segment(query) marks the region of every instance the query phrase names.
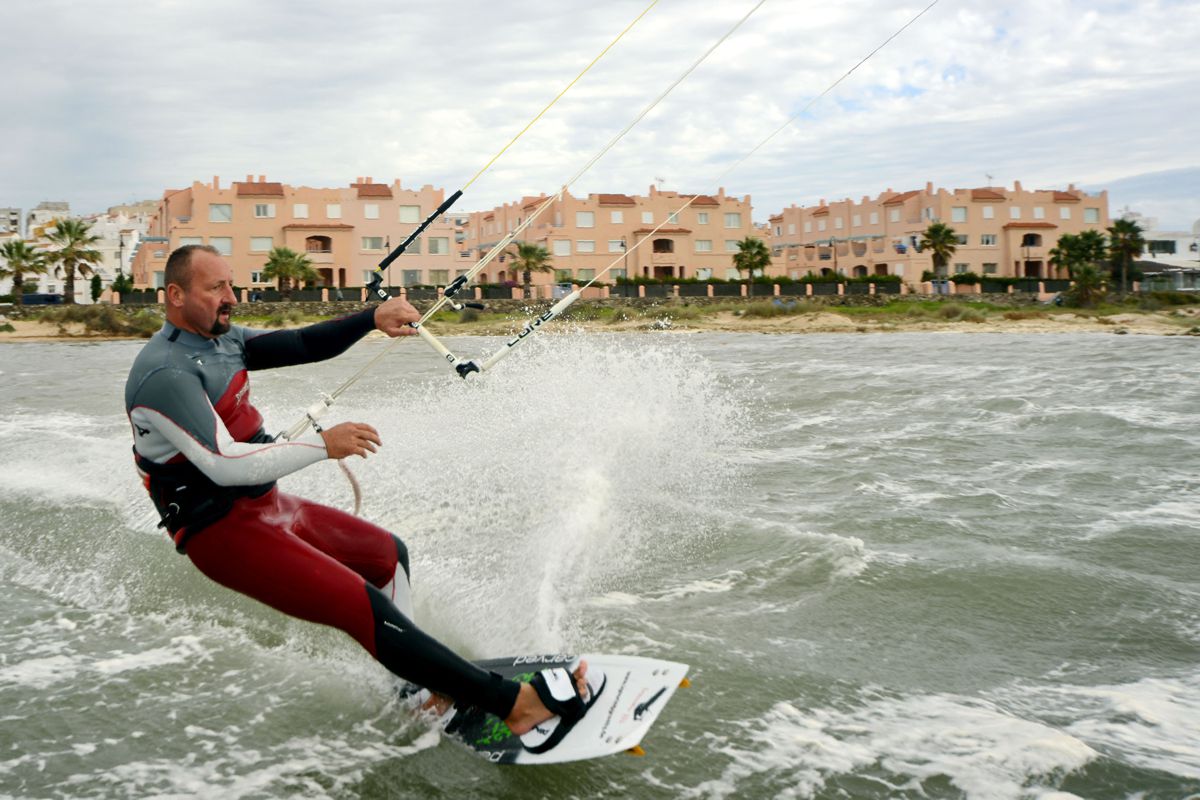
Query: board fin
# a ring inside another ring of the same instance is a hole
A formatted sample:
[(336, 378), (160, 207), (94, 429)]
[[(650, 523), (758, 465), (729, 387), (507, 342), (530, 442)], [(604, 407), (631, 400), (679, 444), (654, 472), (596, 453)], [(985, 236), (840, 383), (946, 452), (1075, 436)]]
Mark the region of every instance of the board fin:
[(681, 688), (690, 688), (691, 684), (690, 680), (686, 677), (685, 677), (680, 681), (679, 686)]
[(636, 745), (627, 749), (625, 752), (630, 755), (641, 757), (646, 755), (646, 751), (640, 745)]

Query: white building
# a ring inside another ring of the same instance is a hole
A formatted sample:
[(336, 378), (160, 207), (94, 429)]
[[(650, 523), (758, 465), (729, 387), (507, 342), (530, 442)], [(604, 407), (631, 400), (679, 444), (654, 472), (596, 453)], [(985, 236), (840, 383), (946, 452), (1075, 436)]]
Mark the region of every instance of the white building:
[(7, 207), (5, 208), (0, 208), (0, 233), (15, 233), (20, 234), (21, 230), (21, 208)]

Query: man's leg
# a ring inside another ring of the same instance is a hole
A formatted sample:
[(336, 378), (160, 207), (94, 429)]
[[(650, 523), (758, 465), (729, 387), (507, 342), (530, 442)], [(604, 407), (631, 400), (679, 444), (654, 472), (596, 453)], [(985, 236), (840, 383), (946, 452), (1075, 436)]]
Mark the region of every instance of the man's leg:
[[(421, 631), (377, 588), (356, 571), (287, 530), (294, 505), (277, 501), (274, 490), (260, 498), (240, 498), (228, 516), (189, 539), (186, 553), (206, 577), (294, 617), (343, 629), (391, 671), (404, 679), (454, 698), (457, 703), (476, 705), (504, 719), (511, 715), (521, 686), (475, 666)], [(385, 577), (378, 562), (367, 558), (367, 564), (355, 562), (360, 568), (376, 570), (375, 581)]]

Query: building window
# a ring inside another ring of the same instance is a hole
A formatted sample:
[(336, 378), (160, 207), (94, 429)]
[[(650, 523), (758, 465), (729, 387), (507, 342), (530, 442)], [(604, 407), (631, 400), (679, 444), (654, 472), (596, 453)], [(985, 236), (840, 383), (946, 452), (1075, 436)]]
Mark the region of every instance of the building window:
[(695, 240), (695, 253), (708, 253), (712, 252), (712, 240)]
[(775, 235), (778, 236), (782, 236), (782, 226), (778, 225), (776, 225), (774, 229)]
[(615, 210), (610, 212), (610, 222), (616, 224), (623, 224), (623, 211)]
[(697, 268), (695, 277), (699, 280), (709, 280), (712, 276), (712, 268)]
[(725, 240), (725, 251), (728, 253), (735, 253), (740, 252), (739, 244), (739, 240)]
[(1086, 223), (1099, 223), (1099, 209), (1095, 208), (1085, 208), (1083, 221)]
[(412, 205), (400, 205), (398, 213), (398, 221), (402, 223), (418, 223), (420, 220), (420, 207)]
[(578, 240), (576, 243), (576, 252), (581, 254), (586, 253), (595, 253), (595, 240)]
[(623, 240), (608, 240), (608, 253), (618, 253), (624, 251)]
[(726, 268), (726, 273), (725, 280), (736, 280), (740, 278), (740, 272), (735, 268)]
[(970, 267), (969, 263), (955, 263), (954, 268), (954, 272), (957, 276), (968, 272)]
[(434, 269), (429, 271), (430, 277), (430, 282), (436, 285), (441, 285), (443, 286), (449, 282), (449, 270), (443, 269)]
[(737, 212), (732, 212), (730, 213), (725, 213), (724, 218), (725, 222), (724, 223), (726, 228), (740, 228), (742, 225), (742, 221), (741, 214)]
[(342, 215), (341, 204), (326, 204), (326, 213), (327, 219), (340, 219)]
[(817, 230), (820, 232), (825, 232), (827, 224), (825, 218), (817, 221)]
[(922, 209), (922, 216), (927, 220), (931, 221), (935, 219), (934, 209), (930, 207), (925, 207), (927, 208)]
[(1010, 219), (1017, 220), (1021, 219), (1022, 214), (1021, 207), (1017, 206), (1010, 206), (1009, 210), (1010, 214)]
[(296, 219), (307, 219), (309, 216), (309, 208), (307, 203), (297, 203), (293, 205), (293, 217)]
[(180, 237), (178, 244), (179, 247), (190, 245), (199, 245), (203, 244), (203, 237)]
[(889, 213), (889, 218), (890, 222), (896, 223), (900, 222), (900, 209), (891, 209)]
[(363, 270), (362, 274), (363, 276), (363, 284), (365, 285), (370, 283), (374, 272), (373, 270)]
[(789, 235), (793, 235), (796, 231), (796, 227), (794, 223), (789, 223), (787, 227), (788, 233)]
[(561, 240), (553, 240), (552, 246), (553, 250), (552, 251), (554, 256), (567, 256), (571, 255), (571, 240), (559, 239)]
[(216, 223), (227, 223), (232, 221), (232, 204), (209, 204), (209, 221)]
[(982, 234), (980, 238), (980, 244), (983, 246), (995, 246), (997, 243), (997, 234)]
[(854, 214), (852, 217), (852, 227), (861, 227), (862, 223), (862, 219), (861, 214)]
[(1176, 240), (1149, 240), (1147, 243), (1147, 250), (1152, 255), (1162, 254), (1169, 255), (1176, 255)]
[(576, 271), (578, 280), (589, 281), (595, 277), (595, 269), (580, 269)]
[(984, 275), (994, 275), (998, 274), (998, 264), (994, 262), (985, 262), (982, 266)]
[(449, 244), (449, 237), (428, 237), (428, 255), (448, 255), (450, 251)]
[(364, 204), (364, 219), (379, 219), (380, 215), (380, 208), (378, 204), (372, 203)]
[(572, 279), (572, 270), (568, 269), (555, 269), (555, 278), (557, 282), (570, 282)]
[(577, 211), (575, 215), (575, 223), (577, 228), (593, 228), (595, 225), (595, 216), (593, 211)]
[(382, 251), (384, 246), (384, 238), (376, 236), (365, 236), (361, 238), (361, 249), (365, 251)]
[(209, 244), (217, 250), (220, 255), (225, 256), (231, 256), (233, 249), (233, 241), (232, 237), (210, 237)]
[(677, 212), (671, 212), (668, 216), (668, 223), (673, 224), (678, 224), (679, 221)]
[(625, 269), (613, 269), (609, 271), (611, 275), (614, 280), (618, 278), (623, 278), (627, 277), (627, 273)]
[(648, 211), (644, 211), (641, 215), (641, 220), (643, 224), (653, 224), (653, 212)]
[(1060, 220), (1071, 220), (1071, 211), (1070, 207), (1066, 206), (1060, 206), (1059, 209)]
[(983, 219), (994, 219), (994, 207), (990, 205), (984, 205), (981, 210)]
[(879, 222), (879, 216), (878, 212), (871, 212), (869, 216), (869, 224), (873, 225), (877, 225)]
[(1045, 217), (1044, 207), (1033, 207), (1033, 219), (1044, 219)]
[(957, 234), (956, 238), (957, 245), (964, 246), (968, 245), (969, 236), (964, 234)]
[(419, 236), (411, 242), (404, 252), (407, 254), (421, 254), (422, 250), (421, 244), (422, 240)]
[(255, 205), (255, 218), (275, 218), (275, 205), (270, 203), (261, 203)]
[(804, 221), (804, 233), (812, 233), (812, 221)]
[(956, 222), (963, 223), (967, 221), (967, 207), (952, 207), (951, 221)]
[(709, 223), (709, 212), (697, 212), (697, 224), (705, 225)]
[(260, 271), (252, 271), (250, 280), (251, 284), (265, 284), (266, 282), (263, 277), (263, 273)]
[(268, 252), (272, 250), (273, 246), (273, 237), (266, 237), (254, 236), (250, 238), (250, 252)]
[(834, 225), (835, 229), (839, 230), (843, 229), (844, 225), (844, 221), (842, 217), (834, 218)]

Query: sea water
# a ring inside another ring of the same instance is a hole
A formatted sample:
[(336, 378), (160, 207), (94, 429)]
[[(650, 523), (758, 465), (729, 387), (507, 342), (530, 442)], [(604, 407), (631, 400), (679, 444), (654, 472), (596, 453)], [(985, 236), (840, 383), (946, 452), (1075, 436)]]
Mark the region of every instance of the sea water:
[[(134, 472), (121, 390), (140, 343), (0, 345), (0, 797), (268, 797), (1025, 798), (1179, 798), (1200, 793), (1200, 364), (1194, 339), (1098, 335), (566, 335), (541, 335), (479, 380), (461, 381), (418, 342), (401, 342), (337, 404), (330, 420), (363, 420), (379, 427), (385, 444), (376, 456), (352, 465), (365, 491), (363, 514), (403, 536), (412, 552), (417, 621), (468, 657), (588, 650), (659, 656), (692, 664), (692, 688), (679, 691), (644, 743), (648, 754), (543, 768), (499, 768), (477, 759), (404, 714), (387, 674), (342, 633), (291, 620), (209, 582), (167, 543)], [(252, 397), (277, 431), (387, 345), (372, 339), (331, 363), (254, 374)], [(335, 465), (325, 462), (282, 480), (283, 489), (348, 509), (353, 495)], [(500, 340), (462, 337), (450, 345), (467, 355), (488, 355)]]

